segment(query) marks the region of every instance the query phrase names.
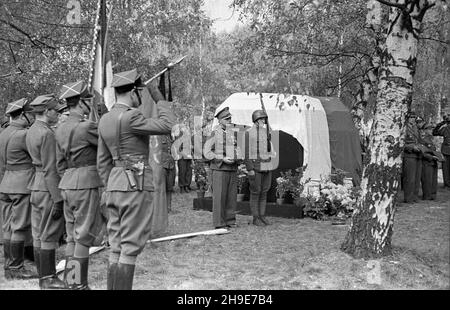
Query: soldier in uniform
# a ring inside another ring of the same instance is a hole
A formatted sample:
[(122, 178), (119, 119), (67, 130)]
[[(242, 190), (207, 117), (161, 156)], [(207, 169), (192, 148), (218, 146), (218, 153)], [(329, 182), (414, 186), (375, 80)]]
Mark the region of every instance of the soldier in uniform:
[(432, 133), (435, 136), (440, 136), (445, 137), (441, 146), (441, 152), (444, 156), (444, 160), (442, 164), (443, 177), (444, 181), (444, 187), (450, 190), (450, 113), (444, 117), (444, 121), (437, 124)]
[[(192, 180), (192, 158), (190, 152), (182, 152), (182, 153), (177, 162), (178, 170), (178, 184), (180, 189), (180, 193), (184, 192), (189, 193), (191, 189), (190, 185)], [(191, 135), (187, 126), (183, 125), (181, 128), (182, 135), (186, 137), (183, 138), (185, 139), (191, 140)]]
[(165, 177), (166, 194), (167, 204), (167, 208), (170, 213), (171, 207), (172, 195), (174, 190), (175, 182), (175, 161), (172, 155), (171, 150), (172, 145), (173, 141), (172, 140), (171, 135), (165, 135), (161, 137), (162, 148), (161, 149), (161, 164), (164, 169)]
[(421, 176), (423, 200), (435, 200), (437, 193), (437, 183), (438, 161), (442, 161), (443, 159), (442, 155), (437, 151), (432, 139), (433, 138), (432, 134), (433, 126), (429, 125), (425, 125), (422, 129), (423, 131), (423, 135), (421, 140), (422, 146), (422, 176)]
[[(86, 119), (90, 112), (90, 106), (85, 100), (90, 97), (87, 86), (83, 81), (63, 85), (59, 100), (66, 99), (69, 114), (66, 120), (58, 125), (55, 133), (56, 139), (56, 153), (58, 174), (62, 176), (59, 185), (64, 201), (64, 212), (67, 236), (66, 254), (66, 266), (63, 278), (70, 289), (85, 290), (89, 289), (88, 282), (89, 247), (99, 245), (94, 242), (100, 238), (104, 221), (100, 207), (100, 198), (99, 189), (102, 185), (96, 166), (98, 138), (97, 124)], [(68, 274), (76, 274), (73, 278)]]
[[(5, 115), (6, 116), (1, 117), (0, 120), (0, 134), (3, 130), (3, 129), (9, 126), (9, 117)], [(0, 244), (3, 244), (3, 231), (4, 230), (0, 229)], [(0, 213), (0, 227), (4, 226), (2, 225), (3, 221), (1, 211)]]
[(403, 166), (402, 181), (404, 193), (404, 202), (409, 203), (418, 201), (418, 191), (420, 186), (421, 172), (422, 172), (421, 161), (420, 134), (416, 121), (417, 117), (415, 113), (411, 112), (407, 117), (406, 133), (403, 157)]
[[(207, 142), (205, 146), (205, 156), (210, 162), (210, 168), (212, 172), (213, 216), (213, 224), (215, 228), (232, 227), (236, 227), (236, 214), (237, 194), (237, 174), (238, 162), (235, 153), (237, 149), (236, 142), (230, 132), (227, 133), (227, 125), (231, 124), (231, 115), (228, 106), (217, 113), (215, 117), (219, 120), (219, 124), (213, 129), (212, 136)], [(233, 149), (233, 154), (227, 154), (227, 149)]]
[(26, 145), (25, 140), (27, 132), (27, 128), (31, 125), (33, 118), (29, 113), (29, 107), (26, 99), (22, 99), (8, 104), (6, 112), (11, 118), (10, 126), (0, 133), (0, 197), (1, 211), (4, 219), (3, 226), (4, 239), (5, 275), (5, 279), (28, 279), (37, 278), (37, 274), (29, 270), (24, 267), (24, 257), (25, 245), (31, 226), (31, 218), (30, 191), (27, 187), (34, 174), (34, 169)]
[[(252, 115), (253, 127), (248, 130), (245, 134), (246, 139), (245, 139), (248, 151), (246, 155), (245, 162), (246, 168), (248, 172), (248, 176), (250, 188), (250, 207), (253, 218), (253, 224), (257, 226), (261, 226), (270, 225), (269, 221), (265, 218), (265, 214), (267, 201), (267, 193), (270, 189), (272, 176), (271, 170), (271, 166), (268, 164), (271, 160), (269, 156), (268, 149), (269, 138), (267, 134), (267, 114), (262, 110), (255, 110)], [(269, 150), (273, 151), (273, 145)]]
[(101, 118), (99, 124), (99, 139), (97, 165), (100, 176), (105, 186), (104, 200), (109, 212), (108, 230), (109, 242), (111, 247), (109, 261), (107, 284), (107, 289), (124, 290), (131, 290), (137, 256), (141, 253), (149, 237), (153, 206), (152, 202), (153, 180), (152, 171), (149, 165), (149, 135), (155, 135), (170, 134), (176, 120), (171, 108), (171, 104), (166, 101), (155, 85), (149, 86), (149, 91), (157, 105), (159, 119), (146, 119), (137, 108), (141, 103), (139, 91), (144, 86), (136, 69), (119, 73), (113, 76), (112, 86), (115, 90), (117, 99), (112, 109)]
[(31, 196), (30, 200), (32, 208), (31, 219), (33, 241), (35, 249), (35, 261), (40, 279), (39, 284), (41, 289), (66, 289), (66, 284), (57, 277), (56, 272), (55, 252), (64, 230), (63, 205), (63, 199), (60, 191), (58, 187), (60, 180), (56, 166), (56, 144), (55, 135), (52, 128), (58, 121), (58, 99), (52, 94), (38, 96), (30, 105), (36, 118), (34, 123), (27, 132), (26, 141), (27, 148), (32, 159), (32, 162), (35, 168), (35, 174), (33, 179), (30, 184)]

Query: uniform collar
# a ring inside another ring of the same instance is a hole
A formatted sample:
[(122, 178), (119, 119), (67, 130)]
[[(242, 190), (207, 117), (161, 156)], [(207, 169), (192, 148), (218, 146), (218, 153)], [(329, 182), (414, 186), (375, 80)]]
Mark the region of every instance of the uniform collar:
[(84, 119), (84, 115), (81, 114), (75, 111), (70, 111), (69, 114), (69, 118), (77, 120), (82, 120)]
[(24, 121), (20, 121), (14, 120), (16, 121), (11, 121), (10, 126), (11, 126), (22, 129), (27, 127), (27, 123)]
[(128, 105), (123, 103), (117, 102), (116, 102), (113, 107), (114, 108), (124, 108), (129, 109), (132, 108)]
[(52, 129), (50, 125), (47, 123), (43, 121), (39, 120), (35, 120), (35, 124), (39, 125), (43, 127), (45, 127), (51, 129)]

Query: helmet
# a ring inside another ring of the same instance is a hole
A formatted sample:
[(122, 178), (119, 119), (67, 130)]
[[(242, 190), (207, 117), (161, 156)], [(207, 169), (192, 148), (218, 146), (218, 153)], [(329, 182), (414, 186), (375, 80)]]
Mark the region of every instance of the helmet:
[(252, 121), (255, 122), (259, 119), (264, 118), (268, 119), (266, 118), (268, 117), (267, 114), (262, 110), (257, 110), (253, 112), (252, 117)]

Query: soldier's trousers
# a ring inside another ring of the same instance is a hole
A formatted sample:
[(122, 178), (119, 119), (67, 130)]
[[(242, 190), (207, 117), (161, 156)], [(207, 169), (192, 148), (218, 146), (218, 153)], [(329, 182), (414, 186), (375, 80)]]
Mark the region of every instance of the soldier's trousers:
[(181, 187), (186, 186), (190, 186), (192, 179), (192, 160), (184, 159), (179, 159), (177, 164), (178, 166), (178, 185)]
[(107, 224), (109, 241), (111, 249), (110, 256), (110, 263), (120, 263), (134, 265), (137, 257), (143, 250), (151, 232), (151, 224), (153, 212), (153, 203), (152, 205), (153, 192), (145, 191), (122, 192), (116, 191), (106, 193), (106, 205), (109, 215), (108, 226)]
[(437, 162), (429, 160), (423, 160), (422, 163), (422, 176), (421, 176), (423, 200), (432, 200), (436, 199), (437, 189)]
[(28, 235), (31, 228), (31, 215), (30, 194), (12, 194), (0, 193), (0, 198), (1, 210), (3, 221), (2, 228), (4, 239), (14, 241), (26, 241)]
[(66, 227), (67, 239), (67, 243), (78, 243), (88, 247), (94, 246), (96, 242), (102, 237), (101, 235), (105, 219), (101, 211), (99, 190), (96, 188), (91, 189), (65, 190), (61, 191), (64, 201), (64, 212)]
[(267, 193), (269, 190), (271, 185), (272, 171), (259, 172), (255, 171), (255, 175), (248, 177), (249, 181), (250, 193), (250, 205), (251, 211), (253, 216), (264, 216), (266, 208)]
[(32, 191), (30, 199), (31, 205), (31, 221), (33, 241), (33, 246), (46, 250), (52, 250), (57, 248), (61, 237), (64, 231), (64, 217), (54, 220), (51, 215), (54, 205), (54, 203), (49, 192), (37, 191)]
[(172, 169), (164, 168), (165, 176), (166, 192), (172, 192), (174, 188), (175, 184), (175, 169)]
[(418, 196), (419, 192), (422, 169), (422, 161), (419, 154), (411, 153), (405, 153), (403, 160), (403, 171), (402, 175), (404, 195), (404, 202), (408, 203), (418, 201)]
[(222, 227), (229, 225), (235, 224), (236, 220), (235, 213), (236, 213), (237, 197), (237, 172), (235, 171), (212, 170), (213, 205), (213, 224), (215, 228)]
[(449, 187), (450, 187), (450, 155), (444, 155), (444, 157), (445, 161), (442, 164), (443, 176), (444, 182), (444, 186)]

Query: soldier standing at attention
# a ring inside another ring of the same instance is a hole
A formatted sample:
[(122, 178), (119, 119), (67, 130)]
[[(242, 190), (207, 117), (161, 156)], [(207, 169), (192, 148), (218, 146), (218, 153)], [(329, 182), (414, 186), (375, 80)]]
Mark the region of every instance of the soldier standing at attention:
[(66, 285), (56, 276), (55, 252), (64, 230), (63, 205), (63, 199), (60, 191), (58, 187), (60, 180), (56, 166), (56, 144), (55, 135), (52, 128), (58, 121), (58, 99), (52, 94), (38, 96), (30, 105), (33, 109), (36, 119), (34, 123), (27, 132), (26, 141), (27, 148), (31, 157), (35, 170), (34, 178), (30, 184), (32, 213), (31, 218), (33, 240), (34, 246), (37, 251), (35, 255), (35, 261), (40, 279), (39, 284), (41, 289), (65, 289)]
[[(89, 247), (99, 245), (94, 242), (101, 238), (100, 234), (102, 229), (104, 220), (100, 208), (100, 200), (99, 187), (103, 186), (98, 174), (96, 165), (98, 138), (97, 123), (86, 119), (90, 112), (90, 106), (84, 101), (90, 98), (86, 84), (82, 81), (63, 85), (59, 100), (65, 99), (69, 110), (69, 114), (65, 121), (60, 123), (55, 133), (57, 143), (56, 148), (57, 168), (61, 178), (59, 185), (64, 201), (64, 209), (67, 237), (66, 254), (66, 266), (64, 274), (64, 280), (70, 289), (88, 290)], [(75, 277), (70, 277), (69, 273), (75, 273)]]
[[(267, 114), (262, 110), (255, 110), (252, 115), (252, 120), (255, 125), (246, 132), (246, 143), (249, 151), (246, 155), (245, 163), (248, 174), (250, 189), (250, 207), (253, 218), (253, 224), (257, 226), (261, 226), (270, 225), (269, 221), (265, 217), (267, 198), (267, 193), (270, 189), (272, 177), (271, 166), (268, 164), (271, 160), (268, 152), (269, 138), (267, 134)], [(269, 149), (273, 151), (273, 146)]]
[(419, 200), (418, 195), (418, 191), (420, 186), (421, 174), (422, 170), (421, 161), (420, 134), (416, 121), (417, 117), (415, 113), (411, 112), (407, 117), (406, 133), (403, 160), (403, 171), (402, 176), (403, 180), (404, 200), (405, 203), (417, 202)]
[[(207, 141), (206, 150), (205, 156), (210, 162), (210, 168), (212, 172), (213, 216), (213, 224), (215, 228), (232, 227), (237, 227), (236, 222), (237, 186), (237, 173), (238, 163), (234, 157), (236, 149), (236, 142), (229, 132), (227, 136), (227, 127), (231, 122), (231, 115), (228, 106), (217, 113), (215, 116), (220, 123), (212, 130), (212, 138)], [(234, 154), (227, 154), (227, 149), (233, 149)]]
[(24, 255), (25, 243), (31, 229), (31, 220), (30, 191), (27, 187), (34, 174), (34, 168), (29, 154), (25, 142), (27, 131), (33, 120), (32, 115), (28, 114), (29, 110), (26, 99), (21, 99), (9, 104), (5, 113), (11, 117), (11, 125), (0, 133), (0, 203), (1, 207), (0, 210), (4, 216), (3, 234), (4, 238), (5, 279), (27, 279), (38, 278), (37, 274), (29, 270), (24, 267)]
[(441, 152), (444, 157), (444, 162), (442, 163), (442, 167), (444, 183), (444, 188), (450, 189), (450, 114), (444, 115), (444, 121), (437, 124), (432, 133), (435, 136), (441, 136), (445, 138), (441, 146)]
[(152, 218), (152, 205), (153, 178), (152, 171), (149, 165), (149, 135), (169, 135), (176, 120), (175, 116), (171, 109), (171, 104), (167, 102), (154, 85), (149, 86), (150, 93), (157, 104), (159, 119), (146, 119), (137, 108), (141, 103), (139, 89), (145, 87), (136, 69), (119, 73), (113, 76), (112, 86), (115, 90), (117, 99), (112, 109), (101, 118), (99, 124), (99, 139), (97, 165), (100, 176), (105, 186), (104, 199), (109, 213), (108, 230), (109, 242), (111, 246), (107, 279), (107, 288), (115, 290), (131, 290), (137, 256), (141, 253), (150, 234), (150, 225)]

